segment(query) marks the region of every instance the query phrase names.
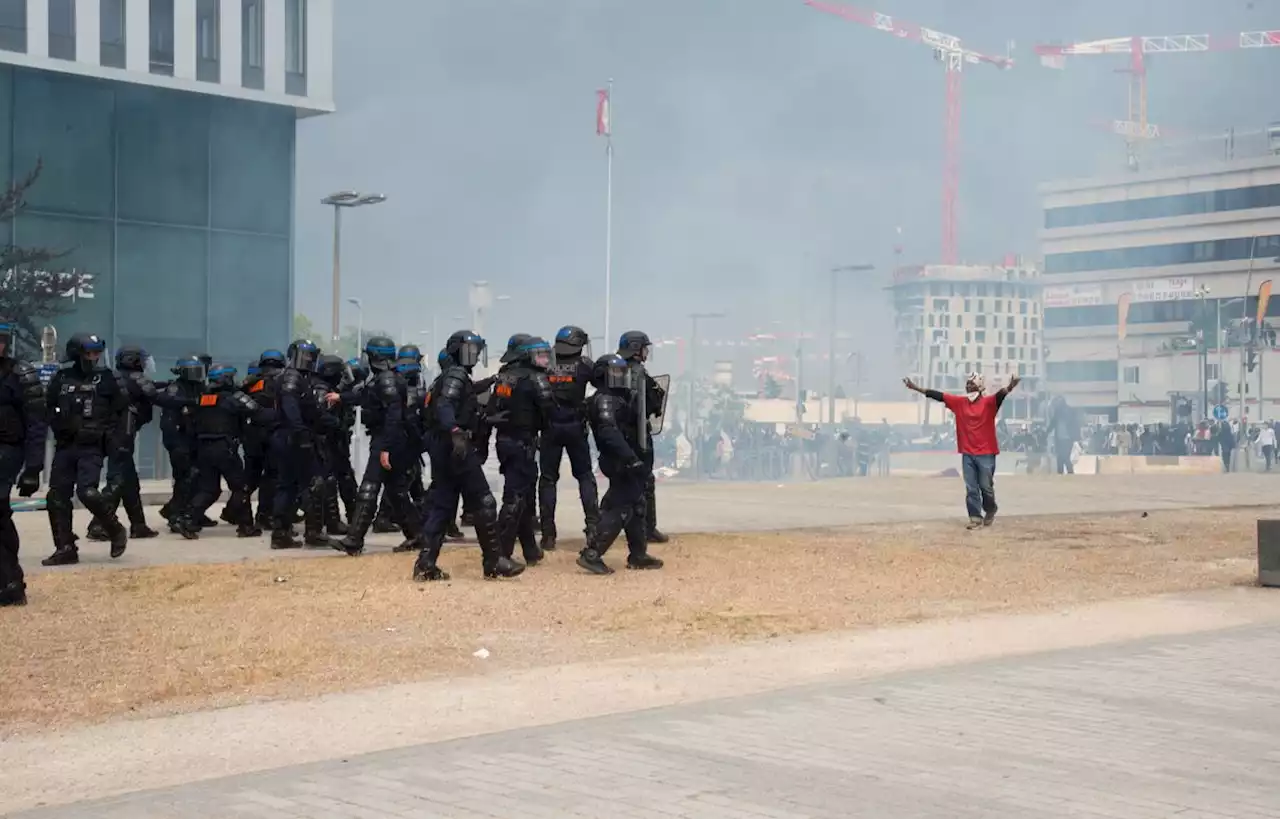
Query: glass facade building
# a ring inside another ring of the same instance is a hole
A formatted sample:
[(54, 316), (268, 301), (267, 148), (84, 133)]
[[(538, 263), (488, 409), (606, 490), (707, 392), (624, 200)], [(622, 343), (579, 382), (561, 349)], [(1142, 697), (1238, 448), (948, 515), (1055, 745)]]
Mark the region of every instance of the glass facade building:
[(1, 227), (5, 241), (65, 251), (58, 265), (91, 275), (91, 285), (65, 297), (73, 300), (72, 311), (51, 321), (62, 339), (77, 331), (98, 332), (113, 346), (139, 343), (154, 355), (162, 374), (178, 355), (203, 350), (242, 369), (262, 348), (286, 343), (291, 319), (293, 183), (296, 114), (292, 109), (261, 103), (0, 65), (0, 152), (9, 179), (21, 178), (40, 161), (44, 167), (19, 216)]

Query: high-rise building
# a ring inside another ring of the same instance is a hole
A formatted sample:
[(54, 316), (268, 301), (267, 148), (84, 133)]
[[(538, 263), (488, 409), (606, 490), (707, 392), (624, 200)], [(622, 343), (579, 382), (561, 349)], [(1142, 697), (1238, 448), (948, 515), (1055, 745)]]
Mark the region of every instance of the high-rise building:
[[(1219, 402), (1218, 390), (1226, 389), (1232, 416), (1237, 415), (1242, 387), (1247, 406), (1257, 406), (1257, 379), (1247, 367), (1243, 385), (1239, 374), (1257, 312), (1259, 285), (1280, 272), (1280, 156), (1271, 154), (1178, 168), (1170, 167), (1113, 177), (1057, 182), (1043, 186), (1044, 228), (1042, 232), (1046, 374), (1050, 391), (1063, 395), (1086, 416), (1126, 422), (1169, 421), (1172, 401), (1193, 397), (1197, 416)], [(1271, 363), (1270, 324), (1280, 312), (1280, 300), (1272, 300), (1264, 311), (1269, 319), (1253, 341), (1262, 343), (1255, 353)], [(1280, 397), (1280, 390), (1267, 390), (1267, 398)]]
[(895, 348), (900, 368), (922, 386), (943, 391), (962, 389), (968, 372), (983, 373), (989, 389), (996, 389), (1015, 373), (1026, 382), (1006, 404), (1005, 418), (1028, 419), (1038, 416), (1042, 366), (1040, 279), (1034, 266), (1014, 265), (929, 265), (902, 267), (895, 271), (891, 290), (895, 311)]
[(7, 179), (21, 179), (40, 161), (44, 167), (17, 219), (1, 227), (0, 241), (66, 251), (59, 264), (91, 275), (91, 284), (68, 296), (75, 311), (54, 321), (63, 340), (74, 331), (96, 331), (112, 344), (140, 343), (156, 357), (162, 372), (181, 354), (202, 350), (241, 368), (263, 348), (287, 344), (291, 317), (296, 119), (332, 110), (332, 45), (334, 0), (0, 0), (0, 159)]

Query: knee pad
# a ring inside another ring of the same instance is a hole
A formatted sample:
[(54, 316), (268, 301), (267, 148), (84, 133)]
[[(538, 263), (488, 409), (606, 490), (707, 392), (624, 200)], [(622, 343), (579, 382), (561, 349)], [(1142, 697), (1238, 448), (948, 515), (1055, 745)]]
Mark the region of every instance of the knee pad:
[(484, 519), (493, 520), (497, 518), (497, 503), (493, 493), (486, 493), (480, 500), (474, 512), (475, 517)]
[(357, 500), (373, 503), (377, 500), (380, 488), (378, 483), (371, 481), (362, 481), (357, 490)]
[(78, 493), (79, 499), (87, 506), (102, 500), (102, 496), (98, 487), (94, 486), (88, 486)]

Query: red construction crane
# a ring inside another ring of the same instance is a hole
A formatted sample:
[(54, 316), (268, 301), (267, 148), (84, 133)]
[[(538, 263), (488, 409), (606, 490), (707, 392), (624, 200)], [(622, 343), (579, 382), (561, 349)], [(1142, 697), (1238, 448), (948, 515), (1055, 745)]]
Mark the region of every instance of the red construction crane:
[(1173, 53), (1203, 53), (1215, 51), (1280, 47), (1280, 30), (1246, 32), (1225, 36), (1212, 36), (1207, 34), (1123, 37), (1069, 44), (1046, 44), (1037, 46), (1035, 50), (1045, 66), (1064, 70), (1067, 56), (1129, 54), (1130, 68), (1119, 70), (1129, 75), (1129, 97), (1128, 120), (1113, 123), (1115, 132), (1125, 137), (1131, 165), (1136, 167), (1138, 142), (1159, 137), (1159, 128), (1147, 120), (1147, 69), (1145, 55)]
[(943, 264), (955, 264), (958, 259), (957, 232), (957, 208), (960, 168), (959, 145), (960, 141), (961, 75), (964, 64), (990, 64), (1003, 69), (1012, 68), (1013, 60), (1009, 57), (995, 57), (964, 48), (959, 38), (882, 13), (818, 0), (804, 0), (807, 6), (902, 38), (920, 42), (932, 48), (935, 60), (942, 64), (946, 78), (945, 134), (942, 190), (942, 228), (941, 247)]

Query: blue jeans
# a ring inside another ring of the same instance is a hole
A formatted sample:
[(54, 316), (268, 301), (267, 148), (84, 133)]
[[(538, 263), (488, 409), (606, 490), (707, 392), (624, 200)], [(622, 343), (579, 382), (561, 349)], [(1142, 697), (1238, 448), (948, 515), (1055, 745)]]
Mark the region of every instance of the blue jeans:
[(998, 509), (995, 498), (994, 485), (994, 477), (996, 462), (996, 455), (982, 455), (962, 454), (962, 469), (966, 490), (966, 509), (970, 519), (983, 518), (984, 512), (988, 516), (994, 516)]

